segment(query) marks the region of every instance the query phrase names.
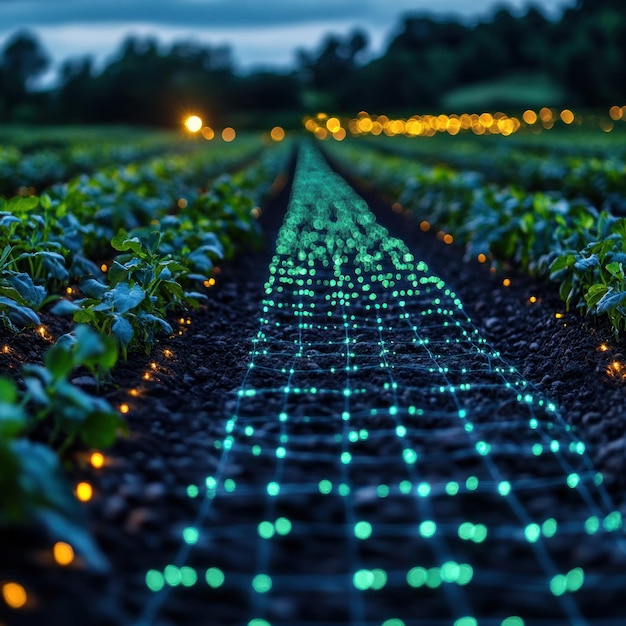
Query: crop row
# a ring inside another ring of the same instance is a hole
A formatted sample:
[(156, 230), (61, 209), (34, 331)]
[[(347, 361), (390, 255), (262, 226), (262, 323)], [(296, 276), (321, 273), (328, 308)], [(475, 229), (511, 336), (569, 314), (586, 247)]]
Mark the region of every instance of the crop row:
[[(386, 138), (382, 141), (368, 142), (370, 146), (391, 155), (423, 161), (444, 168), (452, 168), (457, 170), (479, 172), (484, 180), (504, 185), (514, 185), (529, 191), (556, 191), (568, 198), (585, 198), (597, 207), (610, 209), (613, 213), (626, 215), (626, 154), (608, 147), (592, 156), (576, 153), (548, 154), (509, 142), (494, 142), (485, 150), (472, 141), (448, 143), (443, 150), (441, 143), (435, 151), (431, 142), (410, 143), (402, 138)], [(477, 184), (481, 184), (483, 180), (477, 179)]]
[(606, 210), (598, 211), (585, 200), (571, 200), (554, 193), (528, 192), (517, 187), (485, 183), (479, 175), (471, 172), (455, 172), (447, 168), (423, 166), (404, 158), (388, 157), (353, 146), (344, 145), (335, 147), (333, 152), (357, 171), (362, 178), (375, 183), (378, 187), (391, 195), (426, 224), (454, 233), (456, 240), (465, 244), (468, 258), (488, 257), (495, 263), (510, 263), (533, 275), (548, 276), (559, 283), (561, 296), (567, 304), (593, 315), (607, 315), (616, 333), (626, 330), (626, 218), (618, 217)]
[[(81, 513), (60, 469), (59, 458), (77, 441), (96, 450), (111, 445), (124, 422), (105, 399), (90, 395), (69, 381), (76, 368), (84, 368), (100, 380), (112, 369), (121, 353), (134, 349), (150, 349), (158, 334), (173, 334), (168, 318), (173, 312), (195, 306), (206, 297), (203, 286), (209, 286), (214, 263), (260, 241), (254, 211), (269, 181), (279, 173), (284, 161), (284, 150), (272, 149), (242, 171), (208, 180), (206, 174), (210, 155), (182, 162), (158, 160), (146, 165), (111, 169), (52, 188), (47, 194), (4, 201), (0, 218), (1, 253), (0, 260), (0, 319), (13, 328), (39, 323), (38, 311), (51, 308), (51, 313), (72, 315), (76, 325), (44, 354), (43, 365), (22, 365), (19, 388), (12, 380), (0, 379), (0, 524), (34, 522), (44, 525), (53, 536), (67, 539), (95, 567), (102, 566), (101, 558), (81, 523)], [(235, 156), (242, 157), (240, 149), (231, 153), (218, 151), (211, 166), (224, 168)]]

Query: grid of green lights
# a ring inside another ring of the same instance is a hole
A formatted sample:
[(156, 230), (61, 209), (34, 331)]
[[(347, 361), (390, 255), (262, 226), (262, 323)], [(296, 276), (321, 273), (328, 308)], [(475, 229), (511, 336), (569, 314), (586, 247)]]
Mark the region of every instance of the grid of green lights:
[[(291, 200), (269, 271), (258, 334), (253, 339), (247, 371), (236, 394), (236, 408), (214, 443), (217, 466), (199, 483), (187, 487), (188, 497), (201, 500), (196, 520), (183, 530), (181, 548), (172, 564), (147, 572), (146, 584), (153, 593), (140, 623), (153, 624), (173, 589), (196, 588), (240, 593), (248, 612), (243, 625), (266, 626), (299, 622), (276, 611), (271, 597), (299, 597), (321, 589), (341, 593), (349, 616), (340, 623), (415, 626), (436, 623), (414, 608), (426, 597), (438, 596), (450, 617), (436, 621), (451, 626), (528, 626), (535, 623), (522, 612), (497, 614), (474, 608), (476, 594), (514, 592), (519, 598), (532, 589), (532, 605), (544, 606), (553, 624), (587, 624), (579, 598), (607, 586), (607, 577), (575, 563), (561, 569), (552, 546), (608, 545), (615, 553), (626, 554), (621, 514), (615, 509), (584, 447), (553, 404), (540, 395), (480, 336), (456, 295), (396, 238), (391, 237), (347, 183), (330, 170), (314, 147), (305, 144), (300, 150)], [(333, 572), (319, 559), (300, 566), (298, 548), (315, 539), (343, 552)], [(255, 540), (249, 563), (227, 569), (223, 553), (250, 536)], [(515, 564), (489, 555), (510, 547), (533, 565), (518, 573)], [(235, 522), (224, 513), (242, 502), (257, 502), (256, 512)], [(318, 519), (319, 501), (341, 507), (341, 519)], [(370, 596), (394, 591), (394, 602), (389, 607), (371, 609)], [(547, 493), (563, 505), (546, 513), (536, 505)], [(294, 567), (274, 572), (271, 565), (287, 554)], [(394, 546), (384, 554), (366, 548), (371, 540)], [(610, 577), (613, 588), (625, 588), (626, 575)], [(292, 499), (312, 503), (293, 515)], [(402, 516), (384, 514), (392, 503)], [(242, 475), (242, 467), (259, 469)]]

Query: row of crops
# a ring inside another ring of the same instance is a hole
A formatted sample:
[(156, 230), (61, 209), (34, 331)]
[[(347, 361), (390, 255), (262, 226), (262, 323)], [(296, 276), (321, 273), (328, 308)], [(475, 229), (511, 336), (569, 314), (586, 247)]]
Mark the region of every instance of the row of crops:
[(467, 257), (496, 265), (510, 264), (533, 275), (547, 277), (558, 282), (561, 296), (568, 306), (595, 316), (607, 316), (616, 333), (626, 329), (626, 218), (623, 213), (626, 188), (626, 156), (607, 145), (592, 158), (578, 156), (576, 144), (556, 156), (546, 157), (534, 143), (524, 147), (509, 142), (483, 146), (463, 142), (446, 144), (445, 151), (433, 144), (408, 142), (395, 138), (375, 145), (366, 142), (337, 145), (331, 151), (339, 160), (395, 199), (418, 219), (423, 230), (438, 229), (466, 246)]
[[(46, 324), (60, 317), (68, 330), (44, 354), (42, 363), (24, 363), (15, 377), (21, 382), (0, 378), (0, 526), (37, 521), (60, 539), (71, 537), (73, 546), (94, 566), (100, 565), (98, 553), (82, 526), (79, 506), (61, 470), (61, 462), (79, 445), (98, 450), (111, 445), (124, 426), (122, 415), (105, 400), (70, 382), (78, 372), (87, 372), (102, 385), (119, 358), (125, 359), (133, 351), (148, 353), (159, 339), (173, 334), (172, 317), (199, 305), (207, 298), (206, 291), (214, 282), (214, 264), (260, 244), (257, 206), (284, 165), (287, 147), (265, 149), (258, 138), (245, 138), (216, 148), (187, 143), (182, 156), (177, 145), (158, 157), (137, 159), (153, 152), (160, 140), (147, 147), (142, 141), (115, 144), (115, 150), (125, 151), (132, 163), (108, 165), (48, 187), (43, 194), (0, 198), (0, 317), (7, 340), (3, 353), (10, 354), (12, 332), (47, 336)], [(72, 142), (54, 154), (70, 172), (77, 164), (69, 154), (78, 149)], [(8, 176), (8, 188), (21, 187), (23, 172)], [(107, 147), (98, 157), (106, 162), (111, 157)], [(30, 153), (36, 161), (49, 151)]]

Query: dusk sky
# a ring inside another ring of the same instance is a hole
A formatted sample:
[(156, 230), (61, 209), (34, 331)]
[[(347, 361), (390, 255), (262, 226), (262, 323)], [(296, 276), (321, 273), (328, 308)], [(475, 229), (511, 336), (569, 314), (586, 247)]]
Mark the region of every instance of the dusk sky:
[[(528, 4), (525, 0), (511, 0), (505, 2), (494, 0), (95, 0), (0, 0), (0, 46), (16, 30), (26, 28), (36, 33), (55, 63), (69, 57), (89, 54), (101, 62), (113, 53), (127, 34), (154, 35), (162, 43), (188, 38), (208, 44), (230, 44), (237, 64), (242, 68), (262, 66), (286, 67), (293, 62), (295, 48), (316, 49), (325, 33), (345, 34), (355, 27), (362, 27), (369, 35), (371, 51), (375, 54), (381, 50), (402, 13), (427, 11), (437, 15), (453, 14), (470, 19), (485, 17), (499, 4), (518, 10)], [(555, 15), (562, 7), (574, 4), (574, 0), (536, 0), (535, 4)]]

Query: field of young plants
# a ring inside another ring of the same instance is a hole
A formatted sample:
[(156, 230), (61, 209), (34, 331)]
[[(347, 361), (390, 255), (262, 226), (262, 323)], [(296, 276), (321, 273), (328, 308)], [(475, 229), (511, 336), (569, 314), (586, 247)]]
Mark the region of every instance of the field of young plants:
[(0, 626), (25, 624), (310, 626), (328, 624), (363, 626), (618, 626), (626, 613), (626, 546), (622, 518), (626, 513), (626, 359), (626, 151), (620, 126), (610, 133), (568, 127), (538, 134), (519, 132), (511, 136), (361, 136), (318, 141), (304, 134), (239, 134), (234, 141), (125, 129), (0, 129)]

